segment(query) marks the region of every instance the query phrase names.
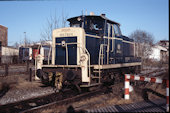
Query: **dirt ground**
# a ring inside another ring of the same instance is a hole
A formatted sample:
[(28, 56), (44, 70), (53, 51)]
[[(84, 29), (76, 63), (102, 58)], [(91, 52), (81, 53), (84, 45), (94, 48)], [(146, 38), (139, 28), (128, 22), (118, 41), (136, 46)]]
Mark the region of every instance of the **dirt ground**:
[[(140, 92), (139, 87), (137, 87), (133, 86), (134, 90), (130, 93), (130, 99), (128, 100), (126, 100), (123, 98), (124, 92), (122, 88), (124, 87), (124, 83), (122, 83), (120, 84), (112, 87), (112, 92), (105, 94), (103, 93), (102, 95), (91, 97), (87, 99), (82, 100), (72, 103), (69, 104), (64, 106), (59, 106), (51, 109), (47, 109), (41, 112), (42, 113), (64, 113), (68, 111), (69, 109), (73, 109), (80, 112), (85, 111), (87, 109), (91, 109), (103, 107), (111, 105), (115, 105), (128, 104), (136, 102), (142, 101), (144, 100), (142, 92), (142, 89)], [(147, 84), (145, 87), (149, 88), (163, 95), (166, 95), (166, 87), (165, 87), (161, 84)], [(153, 95), (155, 94), (149, 93), (148, 94), (148, 98), (151, 100), (157, 99), (159, 98), (160, 100), (160, 97)], [(143, 88), (141, 87), (140, 87), (141, 89)], [(116, 88), (118, 89), (115, 89)]]
[[(44, 113), (50, 113), (67, 112), (68, 108), (73, 108), (76, 110), (89, 109), (102, 107), (110, 105), (116, 105), (132, 103), (137, 102), (144, 100), (143, 98), (142, 89), (147, 88), (151, 89), (154, 91), (163, 95), (166, 95), (166, 86), (161, 84), (152, 83), (148, 83), (144, 85), (138, 86), (133, 86), (134, 90), (130, 93), (130, 98), (129, 100), (125, 100), (123, 97), (124, 93), (123, 87), (124, 89), (124, 83), (122, 83), (116, 86), (115, 84), (112, 88), (112, 92), (105, 94), (104, 94), (79, 101), (63, 106), (56, 107), (55, 109), (48, 109), (44, 111), (41, 112)], [(45, 95), (53, 92), (53, 89), (50, 87), (41, 87), (42, 85), (40, 81), (35, 81), (29, 82), (29, 74), (25, 75), (26, 74), (21, 74), (19, 75), (14, 75), (0, 78), (0, 104), (4, 104), (30, 98), (42, 95)], [(148, 92), (148, 98), (150, 99), (152, 99), (161, 98), (155, 95), (151, 93), (153, 92)], [(162, 76), (167, 76), (165, 77), (169, 79), (169, 71), (168, 74)], [(4, 91), (4, 89), (7, 89), (5, 93), (1, 95), (2, 91)]]
[(15, 75), (11, 76), (3, 77), (0, 79), (0, 105), (3, 105), (8, 103), (12, 103), (17, 101), (21, 101), (27, 99), (36, 97), (53, 93), (54, 91), (52, 87), (44, 87), (44, 85), (40, 82), (42, 81), (34, 81), (30, 82), (29, 79), (29, 75)]

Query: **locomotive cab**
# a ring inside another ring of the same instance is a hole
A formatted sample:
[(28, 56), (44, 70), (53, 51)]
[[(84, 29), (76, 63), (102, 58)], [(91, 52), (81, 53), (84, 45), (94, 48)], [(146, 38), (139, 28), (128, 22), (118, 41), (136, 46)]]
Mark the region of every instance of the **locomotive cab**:
[(122, 35), (120, 28), (120, 24), (114, 21), (107, 19), (104, 14), (99, 16), (95, 15), (83, 15), (67, 19), (70, 23), (70, 27), (57, 29), (53, 30), (52, 47), (52, 64), (44, 65), (41, 64), (41, 61), (39, 64), (41, 65), (37, 70), (37, 74), (41, 79), (42, 81), (46, 81), (51, 84), (60, 89), (67, 85), (73, 84), (79, 89), (78, 87), (89, 87), (101, 84), (101, 83), (109, 81), (109, 80), (114, 77), (110, 77), (122, 69), (128, 70), (128, 68), (141, 66), (140, 60), (135, 57), (135, 45), (133, 40), (127, 37)]

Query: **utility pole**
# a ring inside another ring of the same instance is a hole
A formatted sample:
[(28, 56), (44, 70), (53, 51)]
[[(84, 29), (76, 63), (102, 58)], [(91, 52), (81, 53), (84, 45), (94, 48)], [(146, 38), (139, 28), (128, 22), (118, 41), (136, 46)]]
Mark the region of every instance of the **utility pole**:
[(25, 36), (24, 41), (24, 46), (26, 46), (26, 32), (24, 32)]

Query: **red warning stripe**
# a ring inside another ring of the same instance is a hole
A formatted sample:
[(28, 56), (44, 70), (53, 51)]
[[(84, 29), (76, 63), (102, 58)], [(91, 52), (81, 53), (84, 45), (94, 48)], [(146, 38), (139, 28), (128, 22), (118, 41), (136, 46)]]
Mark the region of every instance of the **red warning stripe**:
[(125, 91), (125, 95), (128, 94), (129, 94), (129, 88), (126, 88)]
[(166, 97), (167, 101), (167, 104), (169, 104), (169, 96)]
[(130, 75), (130, 79), (134, 80), (135, 76), (134, 75)]
[(127, 79), (127, 75), (125, 75), (125, 81), (129, 81), (129, 79)]
[(150, 82), (156, 82), (156, 78), (151, 78)]
[(168, 89), (169, 87), (169, 80), (166, 80), (166, 85)]
[(145, 77), (142, 77), (141, 75), (140, 80), (143, 81), (144, 81)]
[(166, 83), (167, 80), (164, 79), (162, 82), (162, 83)]

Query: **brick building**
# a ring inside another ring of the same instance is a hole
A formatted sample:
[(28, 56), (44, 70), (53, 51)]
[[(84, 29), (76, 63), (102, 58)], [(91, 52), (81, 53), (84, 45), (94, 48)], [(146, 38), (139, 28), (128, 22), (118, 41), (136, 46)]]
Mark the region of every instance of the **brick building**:
[(0, 64), (1, 62), (2, 50), (2, 46), (7, 46), (8, 41), (6, 40), (8, 40), (7, 35), (8, 37), (8, 28), (4, 26), (0, 25)]
[(3, 46), (7, 46), (7, 42), (8, 38), (7, 39), (8, 33), (8, 28), (4, 26), (0, 25), (0, 45)]

